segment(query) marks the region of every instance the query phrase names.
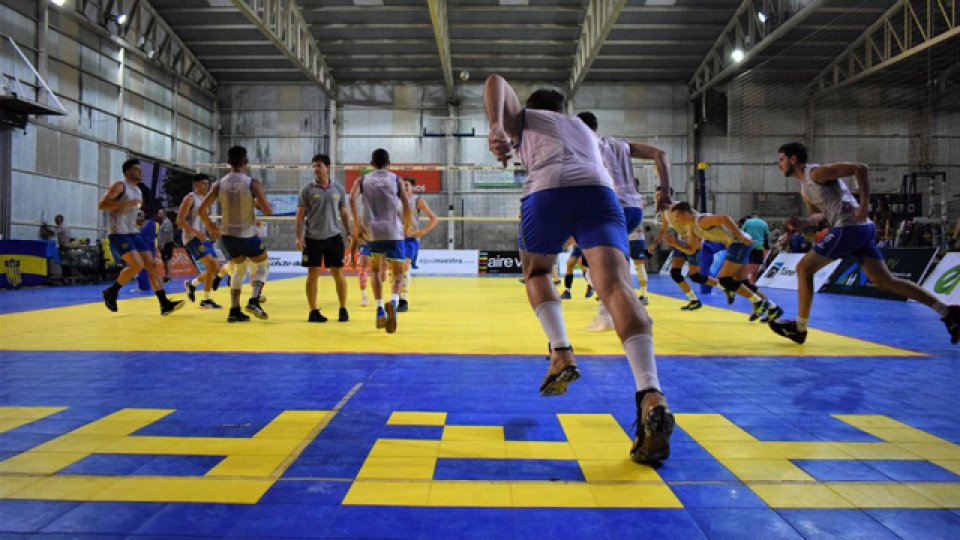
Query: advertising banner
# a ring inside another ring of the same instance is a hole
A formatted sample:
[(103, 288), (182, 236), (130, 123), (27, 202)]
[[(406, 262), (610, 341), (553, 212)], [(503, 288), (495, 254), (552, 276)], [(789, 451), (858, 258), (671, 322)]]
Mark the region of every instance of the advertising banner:
[(944, 303), (949, 305), (960, 304), (960, 268), (960, 252), (949, 252), (944, 257), (923, 283), (923, 287)]
[[(417, 182), (413, 190), (417, 193), (437, 193), (441, 191), (441, 173), (439, 163), (422, 163), (418, 164), (390, 164), (388, 170), (398, 175), (401, 179), (412, 178)], [(344, 164), (345, 189), (349, 194), (362, 172), (355, 167), (373, 170), (369, 164)]]
[[(822, 290), (826, 292), (857, 295), (899, 300), (906, 300), (900, 296), (878, 289), (870, 282), (857, 261), (852, 258), (845, 258), (838, 267)], [(881, 250), (885, 257), (885, 263), (895, 277), (919, 283), (928, 270), (938, 249), (933, 247), (921, 248), (885, 248)]]
[[(762, 273), (757, 281), (757, 286), (763, 288), (772, 288), (798, 290), (796, 271), (796, 266), (803, 257), (804, 253), (780, 253)], [(832, 262), (817, 272), (814, 277), (814, 290), (820, 290), (840, 264), (840, 259)]]
[(478, 261), (481, 253), (476, 250), (451, 250), (421, 249), (418, 255), (417, 268), (412, 270), (412, 275), (476, 275), (478, 270)]
[(519, 251), (479, 251), (478, 272), (482, 274), (523, 274), (522, 265)]
[(185, 248), (176, 246), (173, 250), (172, 257), (168, 264), (169, 274), (167, 277), (175, 277), (194, 276), (199, 272), (197, 267)]

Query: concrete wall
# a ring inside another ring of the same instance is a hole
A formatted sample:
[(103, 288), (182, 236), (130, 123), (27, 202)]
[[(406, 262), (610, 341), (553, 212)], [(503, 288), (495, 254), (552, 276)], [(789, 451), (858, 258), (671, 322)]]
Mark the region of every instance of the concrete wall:
[[(37, 239), (41, 217), (52, 224), (54, 214), (63, 213), (75, 237), (95, 239), (103, 234), (105, 220), (95, 206), (110, 183), (121, 178), (120, 164), (131, 155), (185, 167), (194, 163), (211, 161), (216, 143), (215, 132), (216, 117), (214, 100), (136, 53), (125, 51), (88, 23), (51, 9), (46, 41), (47, 57), (47, 82), (67, 110), (68, 115), (33, 118), (26, 128), (13, 133), (12, 208), (11, 238)], [(12, 35), (31, 62), (38, 66), (36, 3), (14, 1), (0, 6), (0, 33)], [(36, 83), (24, 65), (16, 65), (16, 70), (30, 99), (35, 98)], [(3, 73), (12, 74), (16, 63), (13, 50), (5, 46), (0, 62)]]

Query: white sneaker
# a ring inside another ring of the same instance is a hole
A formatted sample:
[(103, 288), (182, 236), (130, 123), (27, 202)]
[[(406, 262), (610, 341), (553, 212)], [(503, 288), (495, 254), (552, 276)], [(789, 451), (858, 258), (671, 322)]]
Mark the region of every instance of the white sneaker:
[(602, 332), (614, 330), (614, 324), (611, 317), (598, 314), (586, 328), (587, 331), (594, 332)]

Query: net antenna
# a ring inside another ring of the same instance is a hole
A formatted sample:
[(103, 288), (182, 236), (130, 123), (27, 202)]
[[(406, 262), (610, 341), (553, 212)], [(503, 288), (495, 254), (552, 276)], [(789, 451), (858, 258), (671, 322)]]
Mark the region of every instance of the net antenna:
[[(29, 60), (11, 37), (6, 35), (0, 35), (0, 60), (7, 56), (8, 47), (15, 52), (17, 56), (11, 56), (12, 73), (1, 72), (2, 77), (0, 89), (0, 128), (13, 128), (22, 129), (26, 127), (29, 115), (51, 115), (62, 116), (66, 115), (67, 111)], [(25, 65), (37, 80), (37, 99), (45, 95), (55, 106), (47, 105), (27, 97), (34, 92), (30, 87), (22, 84), (19, 75), (19, 69)]]
[(471, 128), (469, 132), (465, 131), (460, 131), (460, 126), (465, 117), (427, 117), (423, 119), (424, 125), (422, 132), (422, 137), (444, 137), (448, 136), (457, 137), (472, 137), (476, 136), (476, 128)]

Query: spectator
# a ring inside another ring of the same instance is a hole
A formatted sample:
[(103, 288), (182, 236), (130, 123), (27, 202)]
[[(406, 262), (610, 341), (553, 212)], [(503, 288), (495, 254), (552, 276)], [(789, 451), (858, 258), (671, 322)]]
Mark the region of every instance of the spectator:
[(55, 233), (58, 246), (61, 247), (66, 247), (72, 240), (70, 228), (65, 223), (65, 219), (63, 215), (59, 214), (55, 216), (55, 225), (53, 229)]
[(741, 229), (745, 232), (750, 235), (753, 241), (747, 272), (749, 281), (755, 284), (759, 274), (759, 270), (766, 257), (769, 246), (769, 241), (770, 231), (768, 223), (755, 214), (746, 217)]
[(163, 262), (164, 272), (163, 282), (170, 282), (169, 262), (173, 256), (175, 229), (174, 225), (167, 215), (165, 210), (159, 209), (156, 214), (157, 223), (159, 224), (159, 230), (157, 240), (157, 245), (159, 246), (161, 258)]

